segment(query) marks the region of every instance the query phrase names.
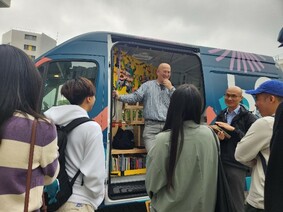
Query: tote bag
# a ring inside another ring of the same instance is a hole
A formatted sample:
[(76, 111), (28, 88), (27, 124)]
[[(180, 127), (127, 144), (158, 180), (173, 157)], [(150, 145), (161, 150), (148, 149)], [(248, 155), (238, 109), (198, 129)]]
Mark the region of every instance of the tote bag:
[(215, 139), (216, 144), (218, 151), (218, 168), (217, 187), (217, 196), (216, 201), (215, 212), (237, 212), (234, 204), (229, 186), (224, 170), (222, 162), (220, 156), (220, 151), (218, 143), (218, 139), (217, 139), (215, 134), (213, 130), (212, 132)]

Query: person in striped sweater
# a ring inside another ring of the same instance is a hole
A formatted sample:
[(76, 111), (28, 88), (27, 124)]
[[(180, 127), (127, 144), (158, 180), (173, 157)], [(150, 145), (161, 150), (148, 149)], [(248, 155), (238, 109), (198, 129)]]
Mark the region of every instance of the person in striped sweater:
[(52, 183), (57, 177), (59, 171), (57, 138), (56, 127), (42, 115), (40, 113), (40, 95), (43, 83), (40, 75), (29, 56), (21, 50), (15, 47), (8, 45), (0, 45), (0, 142), (0, 211), (10, 212), (24, 211), (24, 204), (26, 192), (27, 171), (28, 167), (30, 146), (33, 120), (37, 120), (36, 135), (33, 160), (31, 182), (28, 211), (38, 211), (42, 204), (42, 200), (43, 186)]

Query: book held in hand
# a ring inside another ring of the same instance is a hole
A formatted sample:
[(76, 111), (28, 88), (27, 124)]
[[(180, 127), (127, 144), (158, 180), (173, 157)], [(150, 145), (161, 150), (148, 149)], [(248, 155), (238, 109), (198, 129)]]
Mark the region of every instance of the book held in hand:
[(223, 132), (225, 136), (225, 138), (230, 139), (231, 137), (225, 130), (217, 125), (210, 125), (210, 126), (214, 131), (217, 135), (218, 132)]

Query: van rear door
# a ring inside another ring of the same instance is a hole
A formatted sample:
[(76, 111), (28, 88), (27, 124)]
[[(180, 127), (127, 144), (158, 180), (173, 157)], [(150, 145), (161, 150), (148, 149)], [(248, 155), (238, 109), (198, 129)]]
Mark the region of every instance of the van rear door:
[[(111, 59), (112, 89), (116, 89), (121, 95), (131, 93), (138, 89), (141, 84), (147, 81), (156, 79), (156, 69), (160, 63), (169, 63), (171, 66), (171, 78), (172, 84), (176, 87), (185, 83), (192, 83), (199, 89), (203, 97), (205, 96), (204, 91), (204, 83), (202, 70), (202, 66), (197, 48), (190, 47), (188, 46), (135, 38), (112, 36)], [(112, 98), (111, 121), (111, 126), (109, 139), (108, 158), (109, 171), (106, 197), (105, 204), (124, 203), (128, 202), (132, 200), (139, 201), (148, 199), (145, 187), (146, 161), (146, 152), (143, 141), (142, 136), (144, 121), (142, 114), (143, 110), (142, 103), (135, 105), (126, 105)], [(134, 137), (135, 145), (133, 149), (113, 149), (112, 143), (119, 128), (130, 130), (134, 133)]]

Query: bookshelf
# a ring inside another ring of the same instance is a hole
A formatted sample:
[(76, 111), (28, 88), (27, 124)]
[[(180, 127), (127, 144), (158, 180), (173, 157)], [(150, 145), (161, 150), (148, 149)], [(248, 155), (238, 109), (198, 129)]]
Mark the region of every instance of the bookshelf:
[(126, 150), (122, 150), (112, 149), (112, 158), (111, 175), (122, 176), (136, 175), (141, 174), (145, 174), (146, 172), (146, 151), (147, 150), (143, 149), (133, 148), (135, 149)]
[[(119, 177), (146, 174), (146, 156), (147, 152), (145, 148), (134, 148), (132, 149), (111, 149), (111, 176), (115, 176)], [(122, 121), (116, 122), (112, 122), (112, 140), (118, 129), (120, 127), (123, 129), (129, 129), (133, 130), (135, 143), (135, 147), (142, 147), (141, 140), (141, 136), (144, 124), (144, 120), (142, 114), (143, 110), (143, 106), (138, 103), (134, 105), (124, 104), (123, 109)]]
[(119, 149), (112, 149), (112, 155), (123, 154), (146, 154), (147, 152), (145, 148), (139, 149), (141, 148), (136, 148), (132, 149), (126, 149), (128, 150), (124, 149), (123, 150)]

